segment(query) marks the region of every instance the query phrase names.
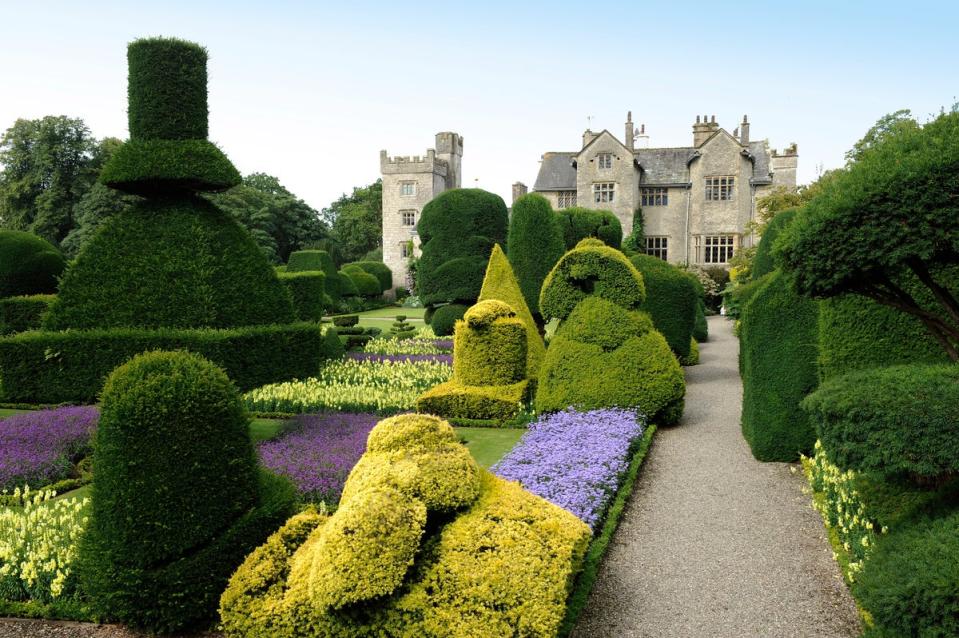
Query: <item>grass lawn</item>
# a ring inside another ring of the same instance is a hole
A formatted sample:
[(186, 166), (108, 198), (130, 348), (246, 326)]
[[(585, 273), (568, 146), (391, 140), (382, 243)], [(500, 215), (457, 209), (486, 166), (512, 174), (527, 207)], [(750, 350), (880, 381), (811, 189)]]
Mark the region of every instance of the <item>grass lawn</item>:
[(418, 328), (424, 326), (423, 317), (425, 310), (424, 308), (411, 308), (387, 307), (355, 314), (359, 317), (359, 326), (364, 327), (381, 327), (384, 331), (388, 330), (397, 315), (405, 315), (408, 322)]
[(521, 428), (492, 428), (456, 427), (455, 429), (478, 463), (487, 468), (494, 464), (515, 446), (526, 430)]
[(254, 444), (274, 438), (283, 431), (286, 421), (281, 419), (271, 419), (257, 418), (252, 421), (250, 428), (251, 438)]
[(7, 409), (0, 409), (0, 419), (22, 413), (27, 412), (29, 410)]

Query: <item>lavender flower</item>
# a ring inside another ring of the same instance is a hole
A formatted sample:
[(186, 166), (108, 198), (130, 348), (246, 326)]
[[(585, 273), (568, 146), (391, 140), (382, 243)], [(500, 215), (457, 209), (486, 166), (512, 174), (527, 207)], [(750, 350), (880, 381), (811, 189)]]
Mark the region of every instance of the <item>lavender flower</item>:
[(359, 361), (367, 361), (380, 362), (385, 361), (400, 362), (407, 361), (414, 362), (425, 361), (445, 363), (452, 366), (452, 354), (382, 354), (376, 353), (351, 351), (347, 353), (347, 357)]
[(296, 417), (297, 426), (295, 430), (278, 438), (260, 443), (258, 449), (263, 465), (276, 473), (290, 478), (307, 499), (317, 501), (323, 500), (328, 504), (336, 504), (348, 475), (365, 450), (368, 433), (381, 417), (369, 414), (342, 413), (333, 412)]
[(531, 425), (518, 444), (490, 470), (502, 478), (518, 481), (528, 490), (572, 512), (594, 529), (598, 526), (628, 466), (633, 445), (643, 434), (644, 420), (633, 411), (614, 408), (583, 412), (571, 410), (545, 415)]
[(454, 346), (452, 339), (435, 339), (432, 344), (437, 348), (443, 350), (452, 351)]
[(99, 411), (94, 407), (66, 407), (55, 409), (19, 414), (0, 420), (0, 490), (25, 485), (37, 487), (67, 478), (74, 462), (90, 449), (92, 435), (99, 417)]

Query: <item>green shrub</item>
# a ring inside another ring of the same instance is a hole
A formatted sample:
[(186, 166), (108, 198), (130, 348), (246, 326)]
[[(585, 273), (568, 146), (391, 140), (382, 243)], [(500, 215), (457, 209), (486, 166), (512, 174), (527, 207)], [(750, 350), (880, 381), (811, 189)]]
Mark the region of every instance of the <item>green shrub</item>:
[(815, 421), (820, 438), (832, 461), (841, 468), (882, 474), (892, 479), (913, 478), (922, 481), (933, 481), (959, 473), (959, 366), (949, 365), (906, 365), (859, 371), (831, 379), (802, 403), (803, 407)]
[(360, 295), (360, 291), (349, 274), (341, 270), (336, 273), (335, 277), (339, 280), (339, 290), (342, 297), (351, 297)]
[(651, 316), (655, 328), (666, 338), (667, 342), (677, 357), (684, 358), (689, 356), (693, 329), (695, 325), (698, 301), (697, 291), (686, 275), (677, 268), (660, 259), (649, 255), (640, 254), (632, 257), (630, 261), (642, 275), (646, 290), (646, 299), (640, 308)]
[(796, 461), (801, 453), (809, 455), (817, 438), (811, 420), (799, 407), (800, 401), (817, 387), (816, 346), (818, 303), (796, 294), (786, 276), (778, 271), (755, 283), (763, 282), (743, 311), (740, 335), (743, 388), (742, 430), (755, 458), (764, 461)]
[(920, 636), (927, 638), (945, 638), (959, 636), (959, 517), (958, 513), (902, 530), (883, 539), (865, 565), (854, 590), (862, 606), (870, 612), (876, 627), (864, 635), (877, 637)]
[[(208, 619), (215, 610), (215, 601), (239, 559), (264, 539), (293, 510), (294, 490), (276, 478), (258, 479), (257, 461), (249, 433), (249, 418), (231, 381), (222, 370), (196, 354), (156, 352), (139, 355), (114, 371), (105, 383), (95, 445), (91, 519), (80, 546), (80, 573), (83, 586), (98, 614), (138, 627), (158, 631), (173, 631)], [(216, 560), (211, 560), (210, 548), (218, 550)]]
[(359, 322), (359, 317), (356, 315), (342, 315), (333, 317), (332, 321), (334, 326), (339, 327), (350, 327), (357, 326)]
[(416, 408), (419, 413), (439, 415), (451, 419), (466, 419), (502, 423), (513, 419), (517, 414), (520, 404), (529, 399), (531, 386), (529, 380), (525, 379), (508, 385), (486, 386), (468, 386), (454, 379), (434, 387), (419, 396), (416, 401)]
[(680, 364), (683, 366), (694, 366), (699, 364), (700, 358), (699, 345), (695, 339), (691, 339), (689, 354), (685, 357), (680, 358)]
[(566, 319), (580, 301), (590, 296), (599, 296), (627, 309), (639, 309), (645, 300), (646, 292), (642, 276), (623, 254), (617, 250), (601, 244), (596, 239), (586, 239), (564, 255), (549, 273), (543, 285), (539, 304), (544, 318)]
[(724, 295), (724, 304), (726, 308), (726, 316), (734, 319), (739, 318), (742, 314), (743, 310), (749, 302), (758, 292), (769, 278), (765, 276), (764, 277), (754, 278), (750, 281), (746, 283), (738, 285), (729, 292)]
[(382, 293), (382, 289), (379, 281), (376, 277), (357, 266), (346, 266), (341, 273), (346, 275), (351, 281), (359, 296), (368, 297), (379, 297)]
[[(527, 308), (535, 316), (540, 316), (539, 305), (539, 294), (546, 276), (566, 251), (566, 246), (558, 217), (546, 199), (541, 195), (533, 193), (519, 198), (514, 202), (511, 213), (507, 247), (510, 262)], [(521, 312), (514, 300), (502, 299)]]
[(417, 228), (422, 243), (421, 248), (422, 253), (417, 267), (417, 291), (424, 305), (434, 305), (449, 302), (473, 303), (479, 295), (488, 258), (494, 244), (506, 242), (508, 217), (506, 205), (499, 196), (479, 189), (453, 189), (443, 193), (424, 206)]
[(376, 277), (379, 283), (381, 292), (392, 289), (393, 283), (392, 273), (389, 267), (380, 261), (357, 261), (343, 266), (356, 266), (368, 273)]
[(278, 273), (279, 279), (287, 288), (291, 296), (295, 313), (298, 320), (319, 322), (324, 313), (325, 281), (325, 274), (320, 271), (305, 271), (290, 273)]
[(3, 401), (48, 404), (94, 402), (108, 374), (116, 367), (138, 353), (159, 349), (168, 350), (184, 349), (204, 356), (226, 370), (236, 385), (244, 391), (270, 383), (297, 378), (309, 378), (317, 373), (323, 360), (342, 356), (342, 349), (332, 329), (322, 334), (319, 324), (299, 324), (214, 330), (208, 329), (180, 330), (171, 329), (145, 330), (126, 328), (87, 331), (31, 332), (0, 338), (0, 395)]
[(87, 243), (65, 272), (57, 298), (43, 322), (46, 330), (115, 328), (119, 327), (222, 328), (292, 322), (294, 315), (290, 298), (273, 269), (244, 228), (216, 207), (199, 199), (171, 200), (145, 200), (124, 214), (111, 217)]
[(40, 328), (43, 315), (49, 308), (55, 299), (55, 295), (33, 295), (29, 296), (23, 296), (0, 298), (0, 335), (6, 335)]
[(52, 293), (56, 292), (58, 280), (66, 265), (64, 258), (53, 245), (41, 238), (26, 232), (9, 230), (0, 230), (0, 298), (4, 297)]
[(332, 258), (326, 250), (304, 250), (302, 251), (295, 251), (290, 254), (287, 265), (287, 272), (322, 271), (326, 277), (326, 292), (332, 300), (337, 301), (343, 296), (341, 289), (341, 280)]
[(544, 356), (546, 348), (537, 324), (525, 301), (525, 297), (514, 275), (510, 262), (497, 243), (491, 254), (478, 301), (497, 300), (505, 303), (515, 311), (517, 317), (523, 321), (526, 327), (527, 351), (526, 373), (529, 378), (536, 378)]
[(579, 303), (566, 320), (562, 322), (551, 342), (539, 377), (535, 401), (536, 411), (547, 412), (563, 410), (571, 406), (584, 410), (612, 407), (639, 408), (648, 416), (649, 422), (664, 426), (676, 422), (681, 415), (685, 385), (683, 371), (662, 335), (655, 330), (647, 313), (627, 310), (602, 297), (589, 296)]
[(702, 343), (708, 341), (708, 324), (705, 313), (705, 303), (700, 299), (697, 304), (697, 308), (692, 336), (697, 342)]
[(453, 335), (456, 322), (462, 319), (469, 307), (462, 304), (447, 304), (436, 308), (432, 315), (429, 323), (433, 330), (435, 335), (440, 337)]
[(588, 238), (596, 238), (612, 248), (619, 250), (622, 242), (622, 226), (616, 215), (611, 212), (603, 210), (594, 210), (576, 207), (572, 207), (560, 210), (556, 213), (563, 236), (566, 249), (571, 250), (582, 240)]
[(392, 324), (388, 334), (388, 338), (396, 340), (409, 339), (415, 337), (418, 331), (412, 324), (406, 321), (406, 315), (397, 315), (394, 322)]
[(773, 254), (773, 248), (776, 240), (784, 229), (796, 218), (799, 208), (792, 208), (778, 213), (770, 220), (765, 229), (758, 244), (752, 265), (751, 276), (754, 281), (777, 269)]

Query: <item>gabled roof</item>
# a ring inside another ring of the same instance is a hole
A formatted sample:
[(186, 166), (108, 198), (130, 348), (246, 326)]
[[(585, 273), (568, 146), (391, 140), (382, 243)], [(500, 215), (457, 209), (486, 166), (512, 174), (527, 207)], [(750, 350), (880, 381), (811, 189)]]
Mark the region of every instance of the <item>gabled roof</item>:
[(572, 163), (578, 152), (547, 152), (543, 156), (538, 175), (532, 189), (536, 191), (576, 190), (576, 170)]
[(596, 133), (589, 143), (585, 145), (577, 155), (585, 153), (595, 142), (601, 138), (604, 134), (613, 139), (624, 151), (629, 152), (629, 149), (615, 136), (606, 129), (604, 129)]

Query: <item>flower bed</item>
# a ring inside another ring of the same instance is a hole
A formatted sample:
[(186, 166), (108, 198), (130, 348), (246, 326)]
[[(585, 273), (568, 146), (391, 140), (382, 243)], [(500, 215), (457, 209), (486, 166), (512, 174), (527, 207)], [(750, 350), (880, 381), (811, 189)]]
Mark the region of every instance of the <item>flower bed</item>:
[(432, 362), (441, 363), (452, 366), (452, 354), (385, 354), (353, 351), (346, 354), (348, 359), (359, 361), (382, 362), (386, 361), (393, 362)]
[(388, 355), (431, 355), (448, 353), (452, 346), (445, 348), (439, 347), (436, 339), (424, 339), (418, 338), (400, 339), (374, 338), (365, 344), (361, 351), (368, 353), (372, 353)]
[(90, 450), (91, 436), (100, 415), (96, 407), (67, 407), (15, 415), (0, 421), (0, 489), (7, 489), (25, 485), (44, 486), (67, 477), (78, 458)]
[(371, 414), (326, 413), (297, 417), (297, 429), (279, 438), (261, 443), (257, 449), (264, 466), (276, 473), (290, 478), (296, 485), (300, 493), (308, 500), (335, 505), (338, 501), (346, 478), (365, 450), (368, 433), (380, 418)]
[(347, 359), (327, 363), (316, 377), (304, 380), (267, 385), (244, 394), (244, 401), (248, 409), (262, 413), (304, 413), (326, 411), (357, 412), (373, 412), (380, 415), (393, 414), (414, 409), (416, 397), (429, 388), (449, 380), (452, 376), (452, 367), (444, 363), (429, 361), (359, 361)]
[(628, 466), (636, 443), (642, 438), (645, 422), (636, 412), (620, 409), (604, 409), (585, 412), (569, 410), (544, 416), (532, 424), (517, 446), (490, 469), (503, 478), (519, 481), (526, 489), (572, 512), (594, 529), (600, 524)]

